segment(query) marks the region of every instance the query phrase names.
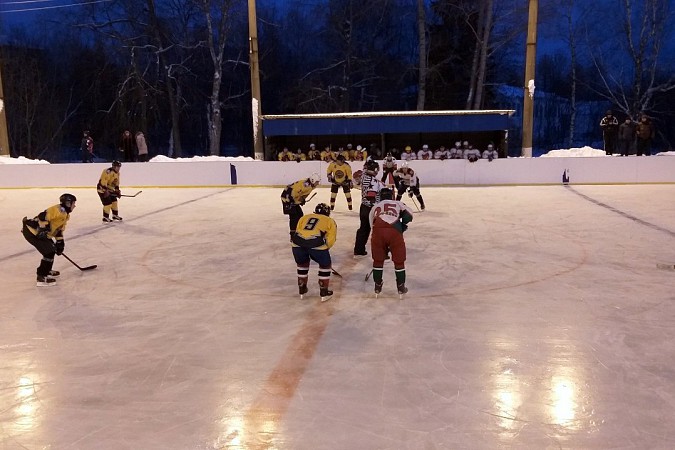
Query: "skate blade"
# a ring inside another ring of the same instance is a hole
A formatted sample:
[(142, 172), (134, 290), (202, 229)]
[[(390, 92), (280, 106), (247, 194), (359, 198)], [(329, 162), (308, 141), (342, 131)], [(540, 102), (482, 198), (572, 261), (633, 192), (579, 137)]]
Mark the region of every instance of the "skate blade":
[(304, 294), (300, 294), (300, 300), (304, 300)]
[(331, 296), (324, 296), (326, 297), (322, 296), (321, 298), (321, 302), (325, 302), (330, 300), (332, 298), (332, 294)]
[(675, 271), (675, 264), (670, 264), (658, 263), (657, 262), (656, 267), (660, 269), (665, 270)]

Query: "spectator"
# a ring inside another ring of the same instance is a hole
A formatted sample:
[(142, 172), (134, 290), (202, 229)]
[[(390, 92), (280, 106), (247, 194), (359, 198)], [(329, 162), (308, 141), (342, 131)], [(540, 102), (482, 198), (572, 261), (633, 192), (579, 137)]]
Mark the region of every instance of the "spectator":
[(487, 149), (483, 151), (482, 156), (482, 158), (491, 161), (498, 158), (498, 153), (497, 151), (492, 144), (488, 144)]
[(120, 153), (120, 159), (122, 159), (126, 162), (133, 162), (135, 158), (134, 157), (134, 139), (131, 134), (130, 130), (125, 130), (122, 134), (120, 138), (118, 149)]
[(618, 126), (619, 126), (617, 118), (613, 114), (612, 110), (608, 110), (606, 116), (602, 118), (600, 124), (603, 134), (604, 147), (606, 154), (611, 156), (616, 150), (616, 143), (618, 131)]
[(635, 141), (635, 125), (630, 118), (626, 118), (624, 122), (619, 126), (618, 139), (619, 151), (622, 156), (628, 156), (632, 151), (633, 146)]
[(90, 135), (89, 129), (88, 130), (83, 131), (83, 137), (81, 141), (82, 163), (94, 163), (94, 156), (93, 151), (94, 143), (93, 139)]
[(637, 156), (643, 156), (641, 155), (649, 156), (651, 153), (651, 144), (655, 134), (655, 130), (652, 122), (646, 115), (642, 115), (640, 121), (637, 125), (636, 133), (637, 137)]
[(450, 158), (450, 151), (443, 146), (441, 146), (436, 150), (434, 154), (434, 159), (441, 160), (445, 160)]
[(373, 159), (378, 160), (382, 158), (382, 152), (380, 148), (375, 143), (371, 143), (368, 152), (367, 152), (369, 156)]
[(466, 159), (470, 162), (475, 162), (480, 159), (482, 155), (481, 154), (480, 150), (476, 149), (474, 149), (470, 144), (469, 146), (467, 142), (467, 147), (464, 151), (464, 159)]
[(143, 162), (148, 162), (148, 149), (146, 140), (143, 132), (139, 131), (135, 134), (136, 148), (137, 146), (138, 161)]

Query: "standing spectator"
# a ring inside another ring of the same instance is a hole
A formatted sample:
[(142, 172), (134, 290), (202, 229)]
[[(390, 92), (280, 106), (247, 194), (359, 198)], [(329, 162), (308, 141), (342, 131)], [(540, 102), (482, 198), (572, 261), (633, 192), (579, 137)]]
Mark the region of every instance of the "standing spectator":
[(405, 269), (406, 249), (403, 233), (407, 228), (407, 224), (413, 220), (413, 211), (401, 201), (393, 200), (393, 190), (384, 187), (380, 192), (380, 201), (374, 205), (369, 215), (370, 224), (372, 228), (371, 248), (373, 263), (373, 278), (375, 285), (375, 290), (376, 297), (382, 291), (383, 281), (383, 267), (389, 251), (394, 265), (396, 281), (399, 295), (403, 296), (408, 290), (405, 285), (406, 277)]
[(335, 202), (339, 188), (342, 188), (348, 204), (348, 208), (351, 212), (353, 208), (352, 203), (351, 188), (353, 187), (352, 174), (352, 170), (349, 164), (345, 160), (344, 155), (337, 155), (337, 161), (329, 163), (327, 170), (327, 176), (328, 180), (331, 184), (330, 210), (334, 210)]
[(606, 154), (611, 156), (616, 150), (616, 144), (619, 124), (617, 118), (613, 114), (612, 110), (608, 110), (605, 116), (601, 119), (600, 126), (602, 130), (603, 134), (604, 147)]
[(482, 156), (483, 159), (488, 159), (486, 160), (491, 161), (498, 158), (498, 153), (496, 149), (495, 150), (493, 144), (488, 144), (487, 149), (483, 151)]
[(289, 216), (289, 225), (291, 240), (295, 232), (298, 222), (303, 215), (303, 211), (301, 207), (305, 204), (306, 200), (309, 195), (320, 183), (320, 176), (314, 172), (309, 178), (299, 180), (294, 183), (287, 185), (281, 195), (283, 214)]
[(307, 284), (310, 263), (312, 259), (319, 264), (318, 274), (320, 290), (321, 302), (329, 300), (333, 293), (329, 288), (332, 266), (331, 256), (329, 251), (336, 241), (337, 233), (337, 225), (330, 215), (330, 207), (324, 203), (318, 203), (313, 213), (302, 216), (298, 222), (296, 230), (291, 239), (293, 255), (297, 266), (297, 275), (300, 298), (302, 299), (308, 291)]
[(382, 159), (382, 150), (380, 150), (380, 146), (379, 148), (376, 143), (373, 142), (368, 150), (368, 156), (373, 159)]
[(143, 162), (148, 162), (148, 149), (146, 140), (142, 131), (138, 131), (135, 136), (136, 144), (138, 155), (138, 161)]
[(622, 157), (623, 156), (628, 156), (632, 152), (632, 148), (634, 144), (635, 140), (635, 125), (630, 118), (626, 118), (624, 122), (619, 126), (618, 139), (618, 149)]
[(637, 155), (640, 156), (644, 155), (647, 156), (651, 155), (651, 143), (655, 135), (655, 131), (653, 123), (646, 115), (642, 115), (640, 121), (637, 126), (636, 132), (637, 138)]
[(134, 157), (134, 139), (131, 134), (130, 130), (125, 130), (122, 134), (120, 138), (118, 149), (120, 153), (120, 159), (122, 159), (126, 162), (133, 162), (135, 158)]
[(88, 130), (83, 131), (83, 137), (81, 141), (82, 163), (94, 163), (94, 157), (93, 153), (94, 143), (93, 139), (90, 135), (89, 129)]
[[(118, 200), (121, 196), (120, 187), (120, 177), (119, 173), (121, 168), (121, 163), (115, 159), (110, 168), (104, 169), (97, 185), (97, 192), (103, 206), (103, 214), (102, 223), (109, 223), (115, 221), (120, 221), (124, 220), (119, 216), (118, 205)], [(112, 218), (109, 216), (112, 210)]]
[(429, 160), (433, 159), (433, 153), (429, 148), (428, 144), (424, 144), (421, 150), (419, 150), (417, 155), (417, 159), (422, 160)]
[(59, 199), (59, 204), (49, 207), (32, 219), (23, 218), (22, 233), (27, 242), (36, 248), (42, 256), (41, 262), (36, 271), (37, 275), (37, 286), (53, 286), (61, 273), (52, 269), (55, 255), (61, 255), (65, 249), (64, 232), (71, 213), (76, 205), (76, 196), (64, 192)]

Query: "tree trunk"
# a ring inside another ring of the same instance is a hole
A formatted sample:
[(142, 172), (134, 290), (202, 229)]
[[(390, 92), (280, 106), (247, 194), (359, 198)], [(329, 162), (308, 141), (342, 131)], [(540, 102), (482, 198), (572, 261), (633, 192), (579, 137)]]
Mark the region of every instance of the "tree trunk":
[(419, 54), (418, 88), (417, 105), (417, 111), (424, 111), (426, 96), (426, 89), (428, 72), (427, 61), (428, 57), (426, 37), (426, 18), (424, 0), (417, 0), (417, 24), (419, 44), (418, 50)]
[(476, 92), (473, 105), (473, 109), (481, 109), (483, 105), (483, 97), (487, 68), (487, 59), (489, 51), (489, 43), (492, 29), (493, 11), (493, 0), (485, 0), (481, 15), (485, 19), (480, 22), (481, 25), (479, 29), (481, 36), (479, 43), (480, 47), (480, 53), (478, 69), (478, 73), (476, 77)]

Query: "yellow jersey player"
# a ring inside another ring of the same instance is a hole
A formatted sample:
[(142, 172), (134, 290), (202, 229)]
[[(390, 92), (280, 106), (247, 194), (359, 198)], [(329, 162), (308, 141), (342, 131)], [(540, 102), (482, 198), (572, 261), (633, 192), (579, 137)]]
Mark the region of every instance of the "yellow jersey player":
[(60, 272), (52, 270), (55, 255), (61, 255), (65, 249), (64, 232), (71, 213), (76, 205), (76, 196), (66, 193), (59, 197), (59, 204), (50, 207), (32, 219), (23, 218), (22, 233), (25, 239), (41, 253), (42, 257), (41, 262), (37, 269), (37, 286), (53, 286), (56, 282), (55, 278), (59, 276)]
[[(109, 223), (115, 221), (122, 221), (122, 217), (119, 216), (118, 199), (121, 195), (120, 188), (120, 174), (121, 162), (114, 160), (110, 168), (106, 169), (102, 172), (101, 176), (97, 185), (97, 191), (103, 206), (103, 223)], [(112, 210), (112, 218), (109, 216)]]
[(341, 187), (346, 197), (348, 205), (348, 209), (352, 211), (352, 202), (351, 189), (353, 186), (351, 166), (345, 161), (344, 155), (338, 155), (336, 161), (329, 164), (327, 170), (327, 174), (328, 180), (331, 184), (330, 210), (334, 210), (336, 197), (339, 189)]
[(300, 298), (303, 299), (308, 290), (307, 286), (310, 261), (313, 260), (319, 264), (318, 273), (321, 301), (325, 302), (331, 298), (333, 293), (329, 288), (332, 266), (331, 258), (329, 250), (334, 245), (337, 235), (337, 225), (330, 215), (330, 207), (324, 203), (319, 203), (313, 213), (302, 216), (298, 222), (296, 231), (292, 238), (292, 251), (297, 267), (297, 275)]
[(309, 195), (320, 183), (320, 178), (318, 174), (314, 173), (309, 178), (300, 180), (288, 185), (284, 190), (281, 195), (282, 206), (284, 214), (289, 216), (289, 226), (291, 238), (294, 234), (299, 219), (303, 216), (303, 212), (301, 206), (304, 205), (306, 200)]

